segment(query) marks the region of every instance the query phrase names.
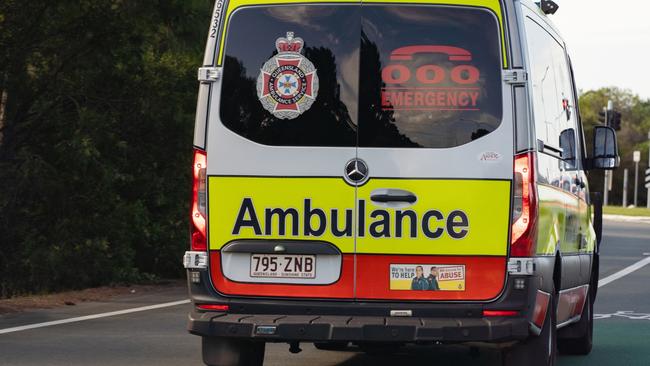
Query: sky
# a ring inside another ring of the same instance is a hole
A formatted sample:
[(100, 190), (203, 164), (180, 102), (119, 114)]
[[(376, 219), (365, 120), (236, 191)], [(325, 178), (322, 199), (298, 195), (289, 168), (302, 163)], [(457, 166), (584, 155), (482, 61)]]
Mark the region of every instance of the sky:
[(616, 86), (630, 90), (645, 99), (650, 99), (650, 0), (555, 0), (559, 7), (558, 12), (550, 17), (565, 39), (574, 67), (577, 86), (584, 91), (609, 86)]

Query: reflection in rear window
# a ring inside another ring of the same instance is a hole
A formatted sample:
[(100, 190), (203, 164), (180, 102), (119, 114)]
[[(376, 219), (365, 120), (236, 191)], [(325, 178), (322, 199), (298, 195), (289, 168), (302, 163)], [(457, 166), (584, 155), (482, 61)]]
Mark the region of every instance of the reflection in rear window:
[(477, 139), (495, 130), (499, 125), (502, 117), (501, 56), (499, 29), (496, 17), (487, 10), (433, 6), (364, 6), (362, 14), (359, 121), (359, 145), (366, 147), (412, 147), (445, 148), (458, 146)]
[(252, 7), (240, 9), (233, 14), (229, 24), (226, 43), (220, 113), (223, 124), (235, 132), (253, 141), (268, 145), (291, 146), (357, 146), (356, 123), (358, 100), (358, 66), (360, 23), (360, 7), (352, 5), (327, 6), (323, 5)]
[(268, 145), (301, 146), (420, 147), (429, 148), (447, 148), (465, 144), (488, 134), (498, 127), (502, 117), (500, 28), (494, 14), (485, 9), (464, 7), (397, 5), (342, 5), (298, 5), (243, 8), (233, 14), (226, 39), (220, 115), (224, 125), (245, 138)]

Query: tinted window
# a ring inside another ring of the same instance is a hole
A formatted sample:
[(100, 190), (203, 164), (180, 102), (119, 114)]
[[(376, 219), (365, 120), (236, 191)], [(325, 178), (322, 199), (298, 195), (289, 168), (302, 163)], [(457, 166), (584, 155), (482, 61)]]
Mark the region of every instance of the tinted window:
[(527, 42), (529, 46), (530, 69), (530, 80), (532, 87), (533, 103), (536, 137), (547, 145), (565, 150), (564, 156), (575, 158), (564, 162), (564, 169), (574, 169), (579, 161), (576, 141), (577, 131), (577, 117), (569, 67), (565, 51), (562, 45), (537, 23), (528, 17), (526, 23)]
[[(311, 6), (296, 6), (249, 7), (236, 11), (230, 20), (225, 48), (224, 69), (220, 113), (223, 124), (235, 132), (255, 142), (272, 145), (311, 146), (356, 146), (357, 138), (358, 80), (360, 19), (359, 6)], [(285, 50), (294, 51), (301, 47), (300, 55), (277, 61), (273, 66), (266, 63), (279, 53), (275, 43), (281, 38), (291, 38), (286, 32), (293, 32), (294, 37)], [(291, 65), (297, 58), (304, 57), (298, 65)], [(303, 45), (293, 42), (298, 38), (302, 39)]]
[[(309, 6), (278, 6), (245, 8), (235, 12), (229, 24), (225, 52), (220, 116), (225, 126), (252, 141), (272, 145), (313, 146), (416, 147), (441, 148), (458, 146), (480, 138), (498, 128), (502, 116), (500, 27), (494, 14), (483, 9), (434, 6), (356, 5)], [(295, 51), (292, 57), (300, 60), (294, 65), (284, 59), (286, 50)], [(277, 45), (285, 44), (285, 50)]]
[(447, 148), (465, 144), (488, 134), (499, 126), (502, 116), (501, 53), (499, 26), (494, 14), (484, 9), (434, 6), (363, 5), (362, 16), (359, 121), (359, 145), (366, 147), (408, 147)]

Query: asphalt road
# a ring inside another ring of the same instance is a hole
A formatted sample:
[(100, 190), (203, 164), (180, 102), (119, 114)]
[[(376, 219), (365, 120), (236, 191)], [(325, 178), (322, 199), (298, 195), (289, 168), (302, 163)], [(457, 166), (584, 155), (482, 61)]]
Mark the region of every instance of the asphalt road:
[[(190, 305), (183, 304), (153, 310), (100, 318), (9, 333), (0, 335), (0, 365), (184, 365), (201, 365), (200, 339), (185, 332), (186, 316)], [(586, 357), (560, 357), (560, 365), (627, 365), (650, 365), (650, 264), (601, 288), (596, 303), (595, 345), (592, 354)], [(414, 347), (403, 353), (388, 357), (373, 357), (357, 352), (335, 352), (319, 351), (308, 344), (301, 345), (303, 352), (296, 355), (289, 354), (287, 344), (275, 344), (267, 346), (265, 365), (281, 366), (302, 365), (316, 366), (407, 365), (500, 365), (499, 352), (483, 348), (477, 356), (472, 356), (467, 347)], [(0, 316), (0, 331), (7, 328), (182, 300), (186, 298), (185, 288), (175, 287), (151, 293), (118, 298), (107, 302), (83, 303), (75, 306)], [(644, 253), (650, 254), (650, 224), (606, 222), (601, 262), (601, 279), (644, 259)]]

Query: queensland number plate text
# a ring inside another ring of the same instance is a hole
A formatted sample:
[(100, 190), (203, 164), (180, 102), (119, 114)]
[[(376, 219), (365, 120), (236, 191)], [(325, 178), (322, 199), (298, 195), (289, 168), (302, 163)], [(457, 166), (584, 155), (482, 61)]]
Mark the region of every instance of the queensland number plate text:
[(315, 269), (316, 263), (316, 259), (314, 255), (289, 255), (267, 254), (252, 254), (250, 264), (250, 277), (275, 278), (316, 278), (316, 273)]

